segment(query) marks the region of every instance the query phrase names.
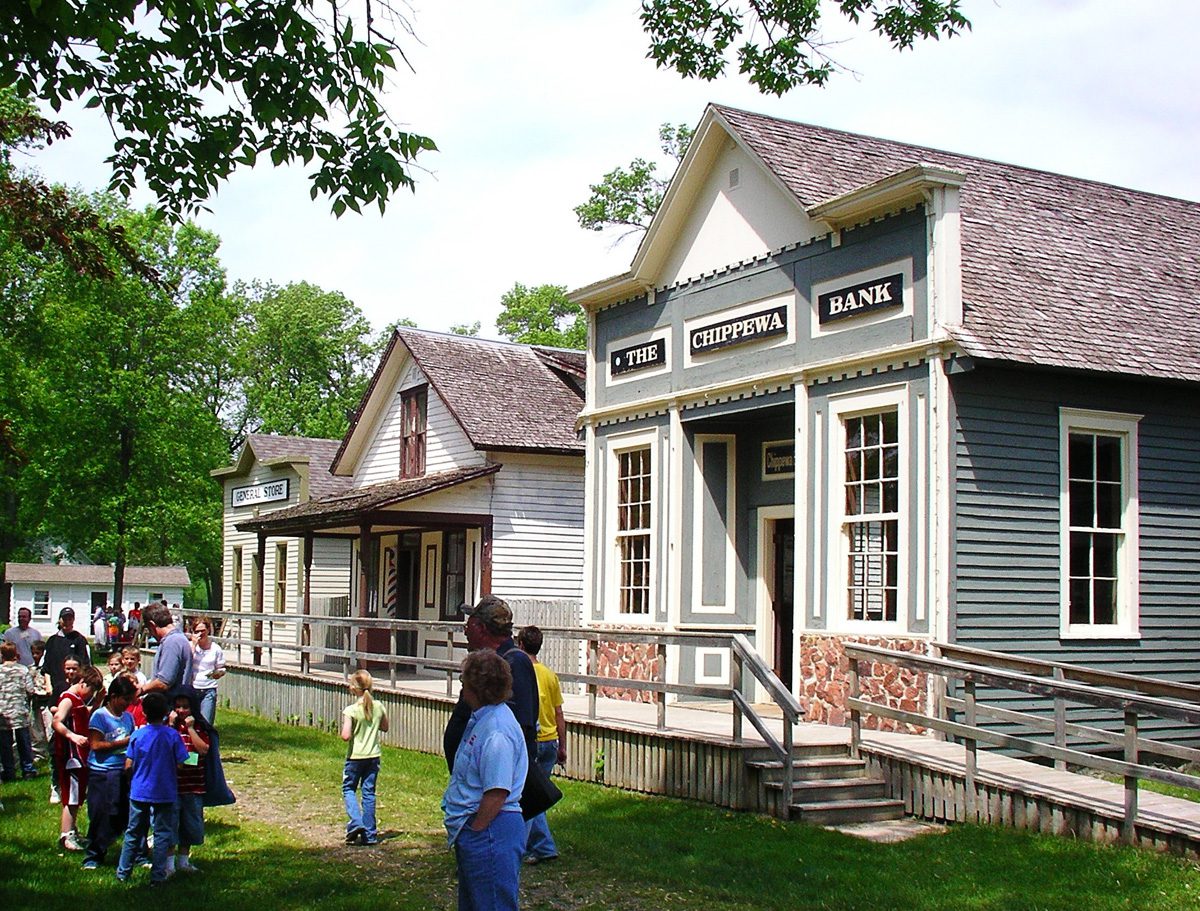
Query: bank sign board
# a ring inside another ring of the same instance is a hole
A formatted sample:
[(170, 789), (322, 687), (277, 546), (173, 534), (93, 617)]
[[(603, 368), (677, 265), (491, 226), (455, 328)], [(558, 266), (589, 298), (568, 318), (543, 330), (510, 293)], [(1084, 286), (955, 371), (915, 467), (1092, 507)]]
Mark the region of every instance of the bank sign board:
[(610, 374), (614, 376), (665, 365), (666, 361), (666, 341), (662, 338), (619, 349), (610, 353)]
[(285, 478), (253, 485), (233, 488), (231, 492), (231, 506), (236, 508), (284, 500), (289, 498), (289, 479)]
[(784, 304), (704, 326), (691, 330), (689, 334), (690, 353), (694, 355), (708, 353), (733, 346), (787, 334), (788, 306)]
[(818, 317), (821, 324), (903, 305), (903, 274), (894, 274), (818, 295)]

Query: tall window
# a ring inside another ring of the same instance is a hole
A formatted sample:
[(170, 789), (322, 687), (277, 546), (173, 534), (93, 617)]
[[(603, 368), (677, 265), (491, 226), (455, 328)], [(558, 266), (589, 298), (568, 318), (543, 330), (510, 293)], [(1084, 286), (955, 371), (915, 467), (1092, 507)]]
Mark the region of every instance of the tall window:
[(1063, 432), (1065, 448), (1063, 521), (1065, 633), (1079, 635), (1113, 635), (1135, 631), (1137, 517), (1133, 463), (1136, 444), (1136, 420), (1124, 416), (1063, 412)]
[(49, 590), (34, 590), (31, 611), (33, 617), (50, 617), (50, 612), (51, 598)]
[(466, 530), (445, 532), (444, 537), (443, 558), (442, 619), (456, 620), (460, 618), (458, 607), (467, 600), (465, 587), (466, 575)]
[(275, 611), (281, 613), (286, 610), (288, 558), (288, 547), (287, 542), (276, 544), (275, 559), (275, 573), (274, 606)]
[(232, 610), (240, 612), (243, 608), (243, 550), (241, 546), (233, 548), (232, 575)]
[(899, 585), (899, 424), (897, 410), (881, 412), (844, 418), (845, 446), (844, 516), (843, 533), (848, 544), (847, 585), (848, 620), (894, 622), (898, 619)]
[(619, 610), (620, 614), (647, 615), (650, 611), (650, 580), (652, 501), (651, 478), (651, 452), (649, 447), (625, 451), (618, 454), (617, 541), (619, 556)]
[(402, 414), (400, 464), (400, 478), (414, 478), (422, 476), (425, 472), (426, 435), (427, 413), (427, 386), (421, 386), (401, 392), (402, 401), (401, 408)]

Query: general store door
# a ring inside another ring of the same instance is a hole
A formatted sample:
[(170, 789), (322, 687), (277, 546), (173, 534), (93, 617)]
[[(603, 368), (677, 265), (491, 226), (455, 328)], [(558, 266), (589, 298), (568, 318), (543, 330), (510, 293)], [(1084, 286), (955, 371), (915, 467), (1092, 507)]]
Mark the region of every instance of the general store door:
[(794, 519), (781, 519), (773, 521), (773, 559), (774, 575), (772, 589), (773, 650), (773, 671), (790, 691), (791, 691), (795, 633), (794, 624), (794, 576), (795, 542)]

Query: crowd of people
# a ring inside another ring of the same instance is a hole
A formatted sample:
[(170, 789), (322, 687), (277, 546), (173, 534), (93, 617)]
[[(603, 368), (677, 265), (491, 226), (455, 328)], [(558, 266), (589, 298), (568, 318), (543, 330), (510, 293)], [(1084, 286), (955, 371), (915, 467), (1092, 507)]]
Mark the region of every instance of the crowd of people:
[[(100, 870), (118, 843), (115, 878), (127, 882), (138, 866), (149, 868), (151, 884), (161, 884), (178, 873), (195, 873), (191, 848), (204, 844), (204, 807), (234, 801), (221, 769), (215, 720), (218, 682), (225, 672), (225, 660), (207, 618), (197, 618), (185, 632), (165, 602), (149, 606), (137, 622), (157, 644), (150, 675), (141, 672), (142, 652), (135, 644), (111, 649), (105, 674), (92, 665), (87, 639), (74, 629), (74, 611), (61, 610), (58, 632), (43, 643), (25, 608), (0, 642), (0, 740), (4, 781), (15, 779), (18, 760), (24, 777), (36, 777), (49, 753), (52, 802), (61, 806), (59, 847), (84, 853), (83, 869)], [(517, 909), (521, 865), (557, 860), (558, 850), (544, 814), (523, 807), (526, 788), (535, 767), (545, 776), (567, 759), (563, 700), (557, 675), (537, 659), (544, 639), (538, 627), (526, 626), (514, 641), (512, 611), (502, 599), (486, 595), (475, 607), (463, 606), (468, 653), (461, 670), (461, 693), (445, 731), (443, 744), (450, 777), (442, 802), (447, 839), (457, 861), (460, 911)], [(377, 845), (376, 787), (388, 717), (384, 705), (374, 698), (371, 674), (361, 669), (348, 679), (353, 703), (344, 710), (340, 733), (347, 746), (342, 785), (348, 845)], [(79, 835), (79, 810), (87, 804), (88, 838)]]
[[(70, 606), (59, 611), (58, 632), (44, 640), (32, 624), (29, 609), (19, 610), (16, 625), (5, 631), (0, 647), (0, 779), (14, 781), (18, 761), (24, 778), (38, 778), (42, 762), (50, 767), (50, 803), (61, 807), (59, 845), (63, 852), (82, 852), (82, 868), (96, 871), (105, 866), (110, 850), (118, 846), (115, 877), (127, 882), (137, 867), (149, 868), (151, 884), (162, 884), (175, 874), (198, 872), (191, 860), (191, 848), (204, 843), (204, 807), (233, 802), (221, 768), (215, 719), (217, 682), (226, 670), (223, 651), (211, 637), (210, 621), (201, 617), (185, 632), (166, 601), (135, 608), (133, 643), (141, 634), (157, 643), (150, 675), (141, 672), (142, 651), (134, 644), (121, 646), (122, 635), (108, 636), (107, 674), (94, 665), (88, 639), (75, 628), (75, 614)], [(87, 838), (79, 832), (80, 810), (87, 805)]]

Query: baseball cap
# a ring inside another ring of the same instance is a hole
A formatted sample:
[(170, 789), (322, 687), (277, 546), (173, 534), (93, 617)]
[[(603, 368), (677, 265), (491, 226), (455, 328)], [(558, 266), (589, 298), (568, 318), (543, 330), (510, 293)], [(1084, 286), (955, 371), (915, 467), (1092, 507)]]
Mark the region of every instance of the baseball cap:
[(62, 619), (67, 617), (74, 618), (75, 614), (73, 608), (69, 607), (65, 607), (60, 610), (59, 614), (59, 618)]
[(486, 624), (493, 631), (503, 633), (511, 632), (513, 621), (512, 611), (504, 600), (491, 595), (486, 595), (473, 607), (466, 603), (459, 607), (460, 612), (466, 616), (475, 618)]

